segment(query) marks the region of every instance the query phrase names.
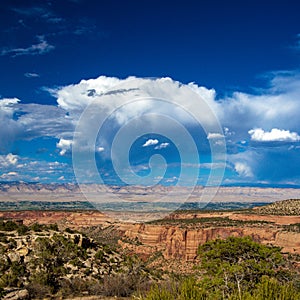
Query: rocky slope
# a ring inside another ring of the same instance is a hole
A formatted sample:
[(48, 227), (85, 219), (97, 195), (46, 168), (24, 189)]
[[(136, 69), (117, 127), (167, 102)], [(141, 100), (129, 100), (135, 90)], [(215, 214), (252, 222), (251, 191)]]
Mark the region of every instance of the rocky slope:
[[(61, 299), (73, 295), (108, 295), (113, 292), (116, 296), (117, 281), (121, 279), (133, 280), (135, 275), (143, 276), (142, 271), (147, 277), (147, 272), (141, 268), (137, 260), (112, 246), (100, 243), (78, 232), (74, 232), (70, 230), (62, 231), (55, 225), (46, 226), (35, 224), (29, 227), (10, 221), (0, 221), (0, 299), (40, 299), (54, 295)], [(134, 281), (121, 287), (126, 287), (129, 291), (120, 291), (120, 294), (129, 294), (131, 285), (135, 285)], [(137, 270), (135, 262), (139, 268)], [(116, 282), (114, 287), (113, 280)]]
[(290, 215), (295, 216), (299, 216), (300, 214), (300, 200), (298, 199), (288, 199), (290, 200), (286, 200), (277, 202), (261, 207), (257, 207), (255, 210), (256, 213), (266, 215), (282, 215), (286, 216)]

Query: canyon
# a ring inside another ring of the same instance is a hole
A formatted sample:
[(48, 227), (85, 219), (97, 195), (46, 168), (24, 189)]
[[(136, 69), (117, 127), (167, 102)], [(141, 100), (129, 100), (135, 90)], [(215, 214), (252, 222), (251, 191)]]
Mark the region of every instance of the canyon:
[[(198, 246), (210, 240), (219, 238), (224, 239), (230, 236), (251, 236), (254, 240), (264, 244), (271, 244), (282, 248), (283, 252), (300, 254), (300, 225), (299, 201), (290, 200), (279, 208), (275, 205), (286, 199), (299, 199), (299, 189), (245, 187), (219, 187), (211, 203), (217, 207), (231, 203), (241, 203), (245, 209), (250, 202), (254, 204), (268, 204), (267, 210), (263, 207), (254, 209), (234, 210), (213, 211), (187, 210), (167, 213), (163, 210), (159, 211), (141, 211), (141, 220), (151, 220), (151, 222), (137, 222), (139, 215), (133, 211), (117, 211), (106, 214), (94, 209), (92, 204), (85, 198), (87, 194), (93, 198), (108, 193), (113, 193), (119, 197), (120, 203), (124, 200), (132, 204), (152, 201), (169, 193), (178, 194), (174, 199), (175, 203), (186, 192), (184, 187), (175, 187), (157, 186), (148, 188), (140, 186), (115, 186), (91, 185), (79, 186), (74, 184), (5, 183), (0, 183), (0, 219), (7, 219), (16, 220), (28, 226), (36, 223), (48, 225), (56, 223), (62, 229), (68, 228), (79, 230), (94, 228), (104, 231), (109, 228), (111, 233), (116, 234), (120, 246), (133, 252), (146, 259), (158, 252), (165, 259), (178, 259), (186, 261), (192, 261), (196, 258)], [(204, 188), (200, 186), (196, 186), (188, 201), (199, 201)], [(217, 188), (210, 188), (213, 192)]]
[(18, 220), (26, 225), (31, 225), (35, 223), (46, 224), (51, 224), (55, 223), (62, 228), (70, 228), (79, 230), (87, 228), (98, 227), (104, 230), (109, 227), (120, 236), (118, 242), (121, 247), (137, 254), (141, 257), (146, 259), (155, 253), (159, 253), (166, 259), (178, 259), (186, 261), (192, 261), (196, 258), (198, 246), (210, 240), (218, 238), (224, 239), (230, 236), (250, 236), (256, 241), (265, 244), (271, 244), (282, 248), (282, 251), (291, 253), (300, 254), (300, 232), (296, 231), (291, 231), (288, 226), (299, 223), (300, 216), (286, 216), (260, 215), (237, 212), (230, 212), (192, 213), (188, 212), (171, 214), (166, 222), (148, 223), (129, 223), (119, 222), (98, 211), (12, 211), (8, 212), (0, 212), (0, 218), (7, 219)]

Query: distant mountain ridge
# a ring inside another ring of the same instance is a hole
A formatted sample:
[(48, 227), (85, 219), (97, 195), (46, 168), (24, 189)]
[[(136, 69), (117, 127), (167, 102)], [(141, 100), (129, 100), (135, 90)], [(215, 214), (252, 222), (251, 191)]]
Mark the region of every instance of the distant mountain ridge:
[[(210, 187), (196, 186), (192, 192), (189, 187), (167, 186), (158, 185), (150, 187), (140, 186), (115, 186), (88, 184), (80, 186), (72, 183), (55, 183), (49, 184), (17, 182), (0, 183), (0, 202), (9, 201), (89, 201), (101, 197), (105, 200), (109, 194), (114, 194), (117, 198), (131, 202), (142, 201), (148, 202), (159, 201), (171, 193), (172, 197), (169, 201), (185, 203), (186, 202), (213, 202), (217, 203), (234, 202), (252, 202), (269, 203), (289, 199), (295, 199), (300, 198), (300, 189), (295, 188), (249, 187)], [(207, 200), (202, 198), (203, 192), (211, 193), (213, 197)], [(188, 195), (188, 199), (184, 198)]]

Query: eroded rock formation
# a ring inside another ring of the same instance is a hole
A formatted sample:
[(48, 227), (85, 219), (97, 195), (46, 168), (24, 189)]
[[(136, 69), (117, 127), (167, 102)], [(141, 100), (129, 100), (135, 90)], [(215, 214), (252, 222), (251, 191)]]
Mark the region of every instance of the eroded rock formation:
[(155, 252), (161, 252), (166, 259), (175, 258), (183, 259), (189, 261), (196, 258), (198, 246), (210, 240), (219, 238), (224, 239), (230, 236), (250, 236), (256, 241), (265, 244), (271, 244), (277, 246), (282, 247), (284, 252), (296, 253), (300, 254), (300, 233), (284, 231), (280, 228), (275, 227), (258, 227), (252, 226), (246, 227), (232, 227), (190, 228), (182, 228), (178, 226), (137, 224), (133, 225), (127, 224), (123, 224), (118, 227), (123, 231), (125, 236), (129, 238), (133, 241), (137, 238), (140, 243), (131, 243), (120, 241), (121, 245), (130, 249), (143, 256), (149, 256)]

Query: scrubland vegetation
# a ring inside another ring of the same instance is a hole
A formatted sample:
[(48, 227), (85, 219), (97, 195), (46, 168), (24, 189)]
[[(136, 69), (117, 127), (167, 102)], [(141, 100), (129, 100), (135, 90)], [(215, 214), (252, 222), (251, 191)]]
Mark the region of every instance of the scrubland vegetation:
[[(198, 253), (198, 259), (194, 266), (193, 276), (177, 272), (166, 272), (162, 269), (150, 268), (147, 261), (143, 261), (134, 255), (118, 248), (117, 239), (109, 229), (103, 230), (95, 228), (84, 234), (69, 229), (60, 231), (55, 224), (48, 226), (35, 224), (29, 227), (10, 221), (0, 221), (0, 295), (4, 298), (17, 291), (22, 291), (27, 299), (62, 298), (93, 295), (104, 296), (130, 297), (143, 300), (186, 299), (230, 299), (245, 300), (252, 299), (265, 300), (272, 299), (291, 300), (300, 299), (300, 281), (297, 257), (289, 255), (282, 254), (280, 248), (258, 244), (249, 237), (238, 238), (230, 237), (225, 240), (213, 240), (199, 246)], [(107, 240), (108, 235), (113, 238)]]
[(233, 220), (228, 217), (202, 217), (183, 219), (173, 219), (166, 217), (165, 219), (150, 221), (149, 224), (166, 225), (177, 225), (182, 228), (191, 227), (199, 227), (203, 228), (214, 227), (221, 227), (228, 226), (226, 227), (243, 226), (263, 226), (267, 224), (273, 224), (273, 222), (264, 221), (260, 220)]
[(248, 237), (240, 238), (230, 237), (225, 240), (215, 240), (199, 246), (199, 256), (201, 263), (195, 267), (199, 269), (199, 276), (183, 278), (175, 282), (169, 283), (157, 284), (151, 287), (150, 292), (141, 299), (148, 300), (161, 300), (174, 299), (178, 300), (191, 299), (209, 299), (214, 300), (221, 299), (235, 299), (246, 300), (250, 299), (265, 300), (275, 300), (273, 299), (291, 300), (300, 299), (300, 286), (299, 275), (296, 270), (291, 267), (292, 262), (286, 259), (281, 253), (279, 248), (275, 247), (264, 246), (256, 243)]
[(125, 251), (120, 251), (113, 245), (99, 243), (81, 233), (68, 229), (60, 232), (56, 225), (47, 226), (35, 224), (29, 227), (17, 224), (11, 221), (1, 221), (0, 226), (0, 295), (3, 297), (13, 291), (25, 289), (30, 298), (57, 297), (69, 297), (86, 295), (121, 296), (128, 296), (140, 288), (152, 275), (138, 258), (133, 255), (126, 255)]
[(300, 199), (290, 199), (288, 200), (280, 201), (264, 206), (256, 208), (256, 209), (252, 211), (259, 214), (272, 215), (283, 215), (288, 216), (288, 215), (292, 216), (296, 216), (300, 215)]

